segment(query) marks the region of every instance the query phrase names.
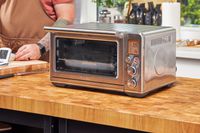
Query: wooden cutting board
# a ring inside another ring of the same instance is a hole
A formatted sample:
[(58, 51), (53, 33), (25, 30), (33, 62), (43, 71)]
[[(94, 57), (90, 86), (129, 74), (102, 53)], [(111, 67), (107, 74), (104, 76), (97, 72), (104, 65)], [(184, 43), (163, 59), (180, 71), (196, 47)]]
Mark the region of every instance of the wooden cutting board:
[(49, 63), (44, 61), (36, 60), (33, 60), (29, 61), (14, 61), (10, 62), (7, 66), (0, 66), (0, 75), (1, 77), (7, 75), (17, 74), (24, 73), (24, 74), (34, 72), (38, 72), (47, 71), (49, 68)]

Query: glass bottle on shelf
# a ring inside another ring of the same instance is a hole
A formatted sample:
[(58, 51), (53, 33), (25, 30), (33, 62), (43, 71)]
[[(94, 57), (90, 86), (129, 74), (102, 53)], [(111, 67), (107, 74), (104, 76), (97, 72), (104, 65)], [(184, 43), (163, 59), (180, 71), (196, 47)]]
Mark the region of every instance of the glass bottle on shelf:
[(154, 13), (152, 19), (153, 17), (153, 25), (160, 26), (162, 23), (162, 17), (161, 4), (157, 4), (155, 8)]
[(137, 13), (138, 8), (138, 4), (137, 3), (133, 3), (132, 5), (132, 9), (129, 16), (129, 22), (127, 23), (133, 24), (137, 24), (136, 11)]
[(148, 25), (152, 25), (152, 20), (153, 22), (152, 18), (154, 11), (154, 6), (153, 2), (148, 2), (148, 10), (146, 11), (145, 18), (145, 24)]
[(144, 24), (144, 21), (145, 9), (146, 11), (145, 7), (145, 3), (141, 3), (139, 6), (137, 12), (136, 10), (136, 14), (137, 24), (142, 24), (140, 25)]
[(108, 15), (112, 14), (107, 10), (106, 9), (102, 10), (99, 14), (99, 22), (102, 23), (111, 23), (111, 16)]

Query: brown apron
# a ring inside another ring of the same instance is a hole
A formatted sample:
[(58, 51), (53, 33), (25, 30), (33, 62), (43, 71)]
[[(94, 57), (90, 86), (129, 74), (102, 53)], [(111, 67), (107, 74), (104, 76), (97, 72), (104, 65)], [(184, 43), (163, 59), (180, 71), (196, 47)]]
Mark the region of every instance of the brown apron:
[(1, 38), (0, 47), (8, 47), (12, 49), (14, 53), (17, 52), (18, 48), (25, 44), (35, 43), (39, 41), (46, 34), (44, 30), (43, 29), (44, 26), (49, 26), (53, 25), (54, 21), (46, 14), (41, 5), (40, 0), (0, 0), (0, 36)]

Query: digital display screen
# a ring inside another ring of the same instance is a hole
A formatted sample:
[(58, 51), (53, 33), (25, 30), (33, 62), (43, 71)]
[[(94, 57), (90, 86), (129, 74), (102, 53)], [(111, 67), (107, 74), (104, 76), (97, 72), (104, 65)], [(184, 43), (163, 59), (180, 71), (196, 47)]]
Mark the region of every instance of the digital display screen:
[(8, 52), (8, 50), (0, 50), (0, 59), (6, 59)]

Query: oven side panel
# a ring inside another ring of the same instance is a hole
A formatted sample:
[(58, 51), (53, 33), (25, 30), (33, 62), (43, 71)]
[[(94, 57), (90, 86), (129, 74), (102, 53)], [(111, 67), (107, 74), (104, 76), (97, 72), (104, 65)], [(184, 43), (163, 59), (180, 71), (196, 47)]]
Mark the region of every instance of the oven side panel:
[(143, 85), (141, 89), (141, 93), (145, 93), (162, 87), (171, 84), (175, 82), (176, 76), (176, 34), (174, 29), (168, 28), (170, 29), (165, 29), (158, 31), (141, 34), (143, 35), (143, 66), (143, 73), (142, 77), (143, 81)]

